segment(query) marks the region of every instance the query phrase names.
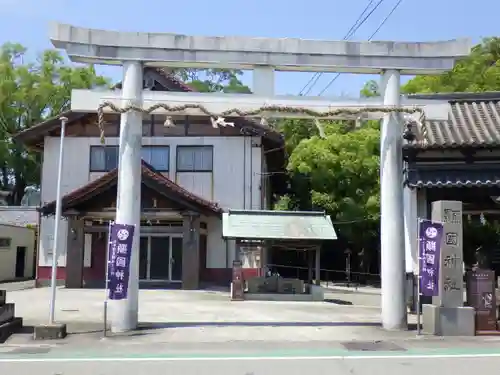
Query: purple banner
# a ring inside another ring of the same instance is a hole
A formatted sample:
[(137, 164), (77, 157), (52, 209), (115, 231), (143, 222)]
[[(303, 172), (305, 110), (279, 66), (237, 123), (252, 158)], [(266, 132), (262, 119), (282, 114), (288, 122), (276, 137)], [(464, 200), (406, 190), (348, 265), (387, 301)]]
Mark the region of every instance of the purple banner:
[(419, 268), (420, 290), (420, 294), (424, 296), (439, 296), (439, 282), (440, 260), (441, 241), (443, 236), (443, 226), (441, 223), (433, 222), (429, 220), (419, 220)]
[(130, 269), (130, 264), (132, 245), (134, 234), (134, 225), (111, 223), (109, 227), (108, 260), (108, 278), (109, 300), (119, 300), (126, 299), (127, 297)]

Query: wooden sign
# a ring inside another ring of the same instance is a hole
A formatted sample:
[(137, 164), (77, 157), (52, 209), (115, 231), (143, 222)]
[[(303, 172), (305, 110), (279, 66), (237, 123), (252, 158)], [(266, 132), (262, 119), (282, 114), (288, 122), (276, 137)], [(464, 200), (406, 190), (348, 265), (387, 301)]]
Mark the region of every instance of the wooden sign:
[(475, 311), (475, 315), (476, 331), (497, 331), (496, 305), (495, 282), (495, 272), (490, 270), (476, 269), (476, 270), (467, 272), (467, 302), (469, 306), (474, 307)]
[(238, 260), (233, 261), (232, 274), (232, 278), (231, 299), (233, 300), (240, 301), (244, 300), (244, 284), (242, 266), (242, 262)]

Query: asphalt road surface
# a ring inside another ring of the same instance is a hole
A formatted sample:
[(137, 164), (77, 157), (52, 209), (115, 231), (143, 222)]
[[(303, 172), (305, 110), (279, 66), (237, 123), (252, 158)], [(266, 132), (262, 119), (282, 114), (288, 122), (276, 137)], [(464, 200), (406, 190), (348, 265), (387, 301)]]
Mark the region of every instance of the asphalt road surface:
[(344, 375), (361, 374), (366, 375), (395, 374), (416, 375), (445, 372), (457, 375), (476, 373), (494, 373), (500, 366), (500, 355), (499, 357), (437, 358), (386, 358), (302, 358), (256, 358), (248, 359), (228, 358), (206, 359), (166, 359), (162, 360), (154, 359), (129, 360), (125, 358), (106, 361), (84, 360), (80, 359), (53, 361), (13, 361), (0, 363), (0, 373), (5, 374), (27, 375), (82, 374), (156, 375), (172, 374), (193, 375), (205, 374), (209, 375), (222, 374), (263, 375), (303, 375), (313, 372), (317, 375), (329, 374)]
[(393, 354), (329, 355), (315, 355), (312, 351), (310, 355), (298, 356), (289, 356), (283, 355), (247, 357), (222, 356), (206, 357), (180, 356), (150, 356), (146, 355), (124, 357), (80, 356), (76, 355), (62, 358), (37, 356), (25, 357), (0, 358), (0, 374), (33, 375), (77, 374), (108, 375), (138, 375), (142, 374), (153, 375), (167, 374), (198, 375), (202, 374), (213, 375), (225, 374), (258, 375), (302, 375), (310, 373), (317, 375), (329, 374), (342, 375), (378, 375), (382, 374), (393, 375), (416, 375), (440, 373), (452, 373), (456, 375), (468, 375), (472, 373), (496, 373), (500, 367), (500, 353), (440, 354), (431, 352), (418, 354)]

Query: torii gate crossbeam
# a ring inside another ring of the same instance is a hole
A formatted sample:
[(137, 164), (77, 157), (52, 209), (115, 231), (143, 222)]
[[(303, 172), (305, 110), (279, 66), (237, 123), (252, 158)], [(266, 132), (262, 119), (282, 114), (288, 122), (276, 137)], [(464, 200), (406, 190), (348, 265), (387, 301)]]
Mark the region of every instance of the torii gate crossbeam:
[[(207, 68), (228, 68), (251, 69), (254, 73), (253, 93), (282, 106), (287, 99), (274, 97), (274, 72), (279, 70), (292, 71), (336, 72), (382, 74), (382, 100), (376, 104), (395, 109), (406, 105), (399, 92), (401, 74), (437, 74), (452, 69), (457, 58), (468, 55), (471, 45), (469, 39), (431, 43), (324, 41), (283, 38), (212, 37), (199, 37), (167, 33), (126, 33), (73, 27), (69, 25), (53, 24), (51, 28), (51, 40), (55, 47), (65, 49), (71, 60), (85, 63), (123, 65), (122, 106), (134, 105), (141, 108), (174, 98), (168, 94), (150, 102), (145, 101), (149, 94), (142, 92), (142, 72), (144, 66)], [(402, 164), (402, 125), (399, 117), (395, 111), (384, 114), (381, 135), (381, 236), (382, 324), (385, 329), (403, 329), (407, 327), (407, 315), (405, 303), (405, 265)], [(140, 225), (140, 176), (141, 116), (136, 110), (121, 113), (120, 150), (116, 221), (121, 223)], [(132, 330), (137, 326), (138, 306), (138, 241), (133, 244), (128, 300), (116, 302), (113, 307), (112, 331)], [(86, 93), (87, 98), (75, 91), (71, 110), (98, 110), (88, 105), (102, 104), (104, 98), (96, 99), (96, 93)], [(313, 101), (303, 98), (295, 103), (303, 108), (326, 105), (338, 109), (342, 103)], [(230, 103), (255, 108), (257, 97), (242, 94), (241, 98), (233, 98)], [(200, 96), (189, 94), (183, 103), (200, 104)], [(358, 113), (371, 104), (366, 101), (357, 103)], [(106, 99), (118, 103), (116, 96)], [(423, 112), (431, 112), (429, 105)]]

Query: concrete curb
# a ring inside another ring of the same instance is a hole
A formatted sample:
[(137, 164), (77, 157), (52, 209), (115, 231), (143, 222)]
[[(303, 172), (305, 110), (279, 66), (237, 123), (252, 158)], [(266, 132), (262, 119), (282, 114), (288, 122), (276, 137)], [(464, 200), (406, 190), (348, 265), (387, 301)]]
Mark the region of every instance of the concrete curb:
[(323, 287), (325, 291), (332, 292), (346, 293), (350, 294), (367, 295), (380, 295), (381, 293), (381, 289), (373, 288), (360, 287), (358, 288), (353, 287), (337, 286), (333, 285), (329, 286), (322, 284), (322, 288)]
[(12, 291), (17, 291), (29, 289), (32, 289), (36, 287), (36, 281), (34, 280), (24, 280), (26, 281), (12, 282), (0, 283), (0, 288), (1, 290), (5, 290), (9, 292)]

